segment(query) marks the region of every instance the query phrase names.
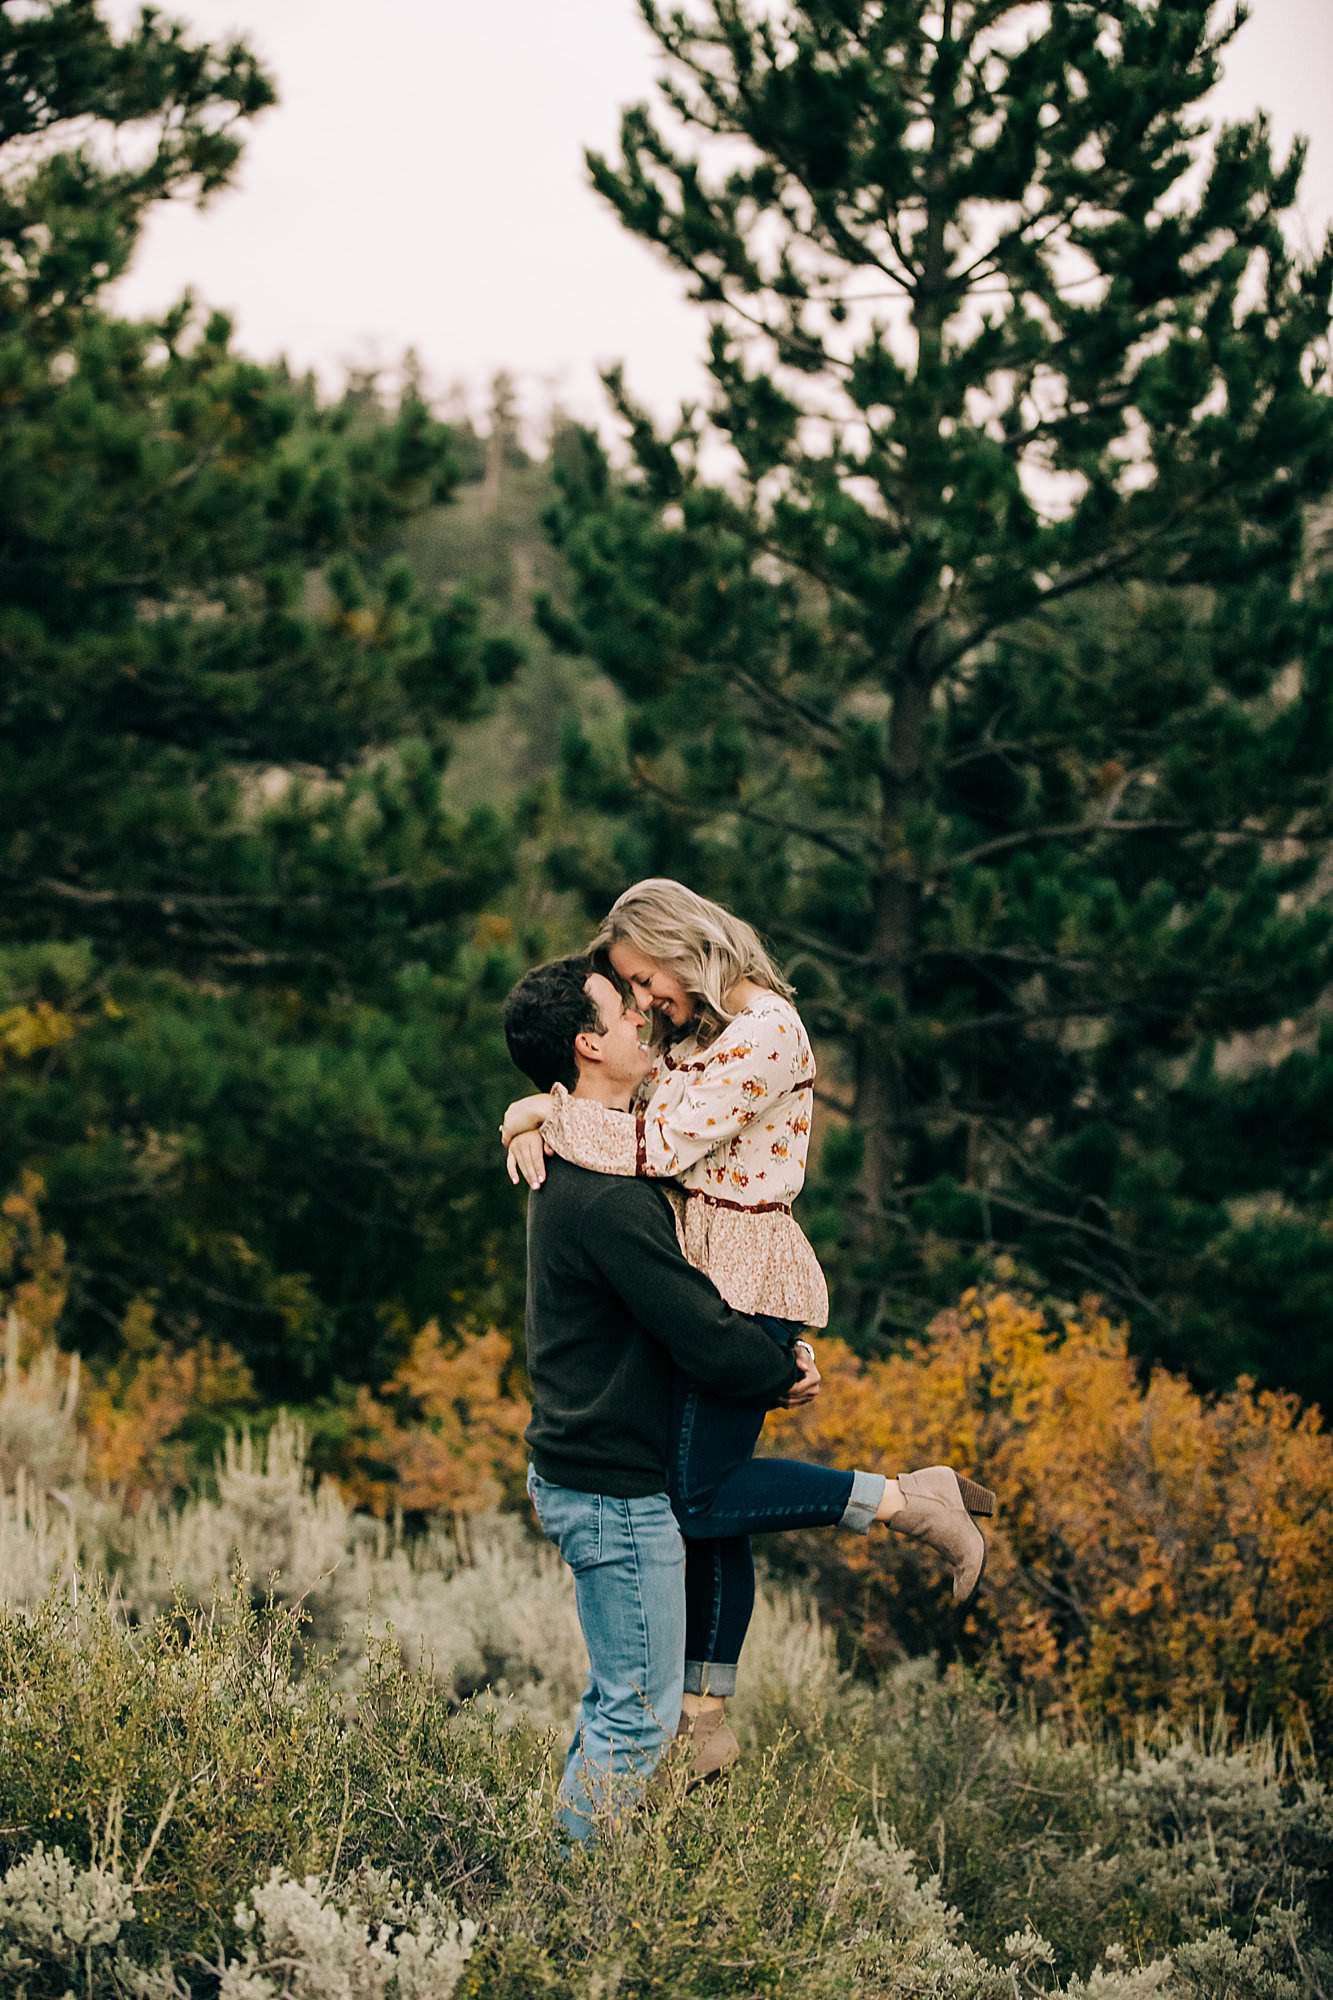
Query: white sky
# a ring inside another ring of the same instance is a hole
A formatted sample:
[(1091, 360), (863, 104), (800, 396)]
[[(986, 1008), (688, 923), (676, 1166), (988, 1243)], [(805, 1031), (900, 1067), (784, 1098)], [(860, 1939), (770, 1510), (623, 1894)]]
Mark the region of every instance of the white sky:
[[(128, 314), (154, 312), (191, 285), (205, 302), (233, 313), (245, 351), (315, 368), (332, 387), (347, 363), (392, 365), (408, 345), (416, 347), (435, 390), (461, 379), (478, 399), (497, 367), (517, 375), (522, 404), (535, 417), (556, 397), (577, 415), (596, 420), (605, 408), (597, 364), (624, 358), (632, 390), (662, 414), (702, 388), (705, 323), (671, 271), (625, 230), (587, 185), (582, 147), (614, 152), (620, 107), (652, 94), (653, 46), (631, 0), (164, 0), (164, 10), (211, 40), (242, 32), (276, 76), (281, 103), (252, 125), (237, 185), (200, 214), (178, 204), (158, 210), (116, 300)], [(1311, 241), (1333, 221), (1333, 0), (1252, 0), (1252, 17), (1234, 44), (1215, 110), (1229, 119), (1268, 109), (1280, 148), (1299, 132), (1312, 140), (1301, 211)], [(132, 0), (108, 0), (110, 18), (124, 22), (138, 10)]]

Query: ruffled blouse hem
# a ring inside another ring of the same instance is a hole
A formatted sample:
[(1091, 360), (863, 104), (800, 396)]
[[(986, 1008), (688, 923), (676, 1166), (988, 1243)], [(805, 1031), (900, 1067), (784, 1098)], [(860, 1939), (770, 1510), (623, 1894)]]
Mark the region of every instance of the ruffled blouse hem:
[(702, 1193), (664, 1186), (676, 1219), (677, 1234), (686, 1260), (710, 1278), (727, 1304), (737, 1311), (785, 1318), (813, 1328), (826, 1326), (829, 1314), (827, 1290), (820, 1264), (787, 1206), (730, 1205)]

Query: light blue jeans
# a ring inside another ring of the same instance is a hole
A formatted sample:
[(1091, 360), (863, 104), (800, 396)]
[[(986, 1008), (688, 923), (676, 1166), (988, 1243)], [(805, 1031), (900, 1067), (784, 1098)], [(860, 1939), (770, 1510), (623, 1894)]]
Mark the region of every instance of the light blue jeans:
[(597, 1815), (632, 1806), (677, 1730), (683, 1687), (685, 1638), (684, 1542), (666, 1493), (628, 1499), (583, 1492), (545, 1481), (529, 1467), (527, 1488), (545, 1535), (554, 1543), (574, 1575), (577, 1610), (589, 1657), (589, 1676), (560, 1786), (560, 1821), (569, 1836), (584, 1843), (595, 1837)]

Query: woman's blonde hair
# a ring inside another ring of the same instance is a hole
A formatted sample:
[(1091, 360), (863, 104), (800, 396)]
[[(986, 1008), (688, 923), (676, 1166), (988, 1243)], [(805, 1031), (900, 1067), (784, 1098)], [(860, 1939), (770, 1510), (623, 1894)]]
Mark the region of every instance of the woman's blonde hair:
[(696, 1032), (706, 1042), (734, 1018), (723, 997), (742, 978), (789, 999), (795, 991), (778, 970), (754, 929), (727, 909), (670, 878), (648, 878), (631, 886), (618, 898), (588, 947), (588, 954), (606, 956), (613, 944), (627, 943), (677, 978), (696, 1004)]

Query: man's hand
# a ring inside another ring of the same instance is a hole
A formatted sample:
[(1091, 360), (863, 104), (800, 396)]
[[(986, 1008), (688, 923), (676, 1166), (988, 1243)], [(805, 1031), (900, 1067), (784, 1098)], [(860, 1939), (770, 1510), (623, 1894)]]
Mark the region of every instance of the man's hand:
[(506, 1158), (507, 1170), (512, 1183), (517, 1186), (522, 1178), (532, 1190), (541, 1187), (545, 1178), (545, 1159), (549, 1151), (537, 1130), (532, 1130), (519, 1133), (509, 1145)]
[(796, 1381), (779, 1407), (791, 1409), (802, 1407), (812, 1401), (818, 1395), (821, 1384), (821, 1376), (808, 1343), (801, 1342), (796, 1347), (795, 1356), (800, 1372)]
[(520, 1133), (536, 1131), (554, 1111), (554, 1099), (547, 1093), (538, 1093), (510, 1103), (506, 1110), (500, 1132), (502, 1143), (508, 1147)]

